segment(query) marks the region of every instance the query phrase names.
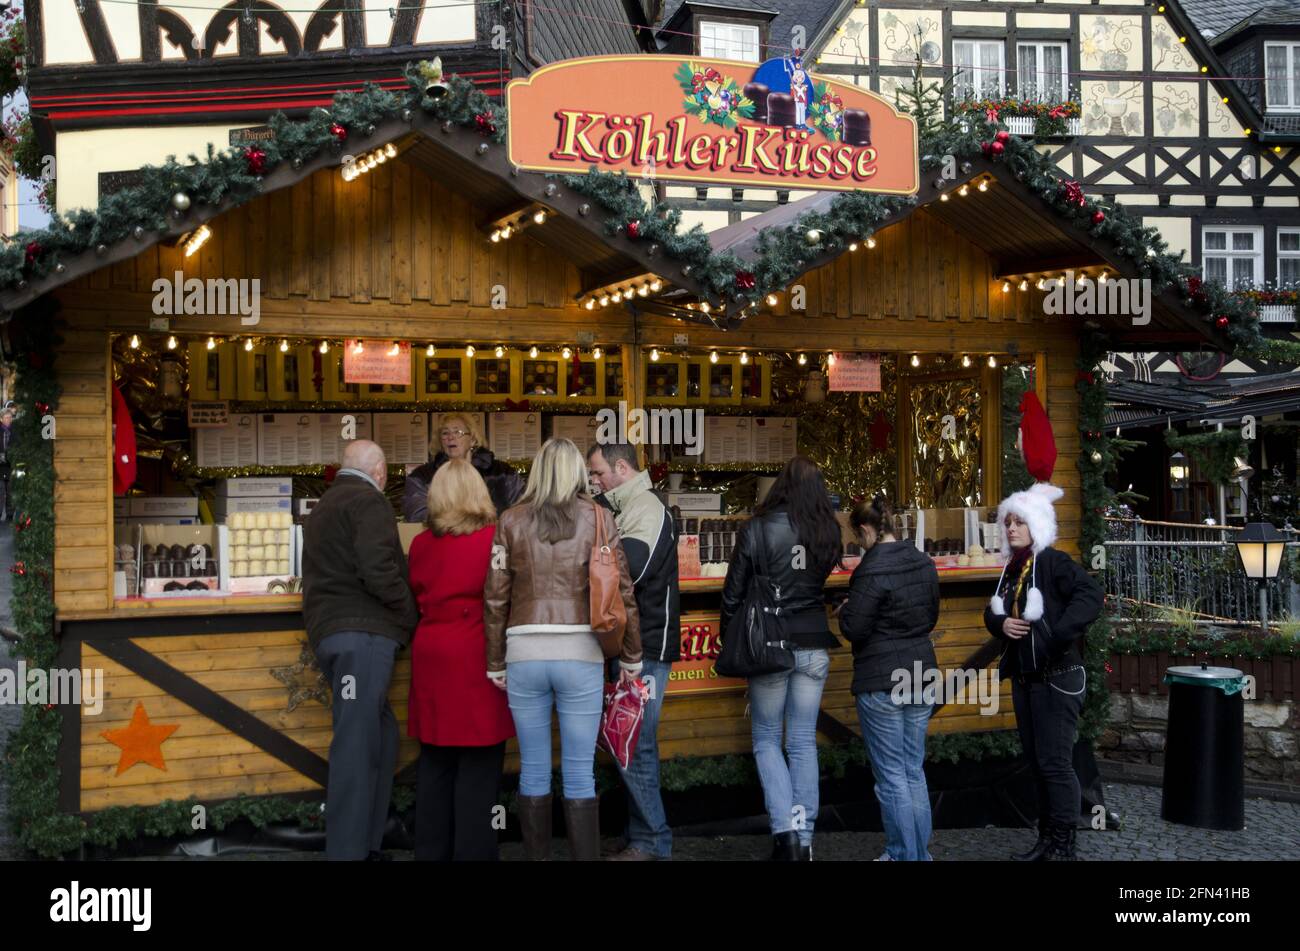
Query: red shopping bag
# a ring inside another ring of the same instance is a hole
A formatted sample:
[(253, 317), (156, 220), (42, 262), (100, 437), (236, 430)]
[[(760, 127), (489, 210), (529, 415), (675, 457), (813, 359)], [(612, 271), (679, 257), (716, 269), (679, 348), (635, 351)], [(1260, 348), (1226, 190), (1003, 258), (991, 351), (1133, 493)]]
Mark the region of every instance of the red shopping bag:
[(604, 684), (604, 704), (597, 745), (611, 754), (622, 768), (626, 768), (634, 752), (644, 717), (645, 705), (649, 698), (649, 689), (643, 681), (636, 679), (630, 683), (618, 682)]

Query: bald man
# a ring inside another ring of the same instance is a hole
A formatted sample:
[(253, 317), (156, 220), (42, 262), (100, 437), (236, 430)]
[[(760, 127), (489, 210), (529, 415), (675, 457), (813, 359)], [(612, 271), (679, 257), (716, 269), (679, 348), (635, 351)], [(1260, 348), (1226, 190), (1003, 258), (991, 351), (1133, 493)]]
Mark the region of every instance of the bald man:
[(326, 850), (329, 860), (379, 859), (387, 819), (399, 742), (398, 724), (387, 699), (396, 653), (409, 642), (419, 616), (407, 579), (407, 565), (398, 534), (394, 510), (382, 491), (388, 478), (384, 451), (373, 442), (359, 439), (348, 446), (334, 481), (311, 513), (304, 530), (303, 610), (308, 638), (333, 691), (333, 736), (330, 748), (326, 811)]

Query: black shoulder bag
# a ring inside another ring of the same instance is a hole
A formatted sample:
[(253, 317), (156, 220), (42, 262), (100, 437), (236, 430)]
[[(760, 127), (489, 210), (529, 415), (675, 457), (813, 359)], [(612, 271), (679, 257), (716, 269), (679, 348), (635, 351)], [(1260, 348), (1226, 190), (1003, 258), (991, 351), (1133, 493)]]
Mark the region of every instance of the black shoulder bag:
[(752, 548), (753, 571), (741, 609), (730, 619), (715, 666), (718, 674), (728, 677), (749, 677), (791, 670), (795, 667), (794, 644), (787, 637), (787, 617), (780, 603), (781, 595), (780, 587), (772, 583), (767, 569), (763, 525), (760, 518), (755, 518), (750, 523), (749, 542)]

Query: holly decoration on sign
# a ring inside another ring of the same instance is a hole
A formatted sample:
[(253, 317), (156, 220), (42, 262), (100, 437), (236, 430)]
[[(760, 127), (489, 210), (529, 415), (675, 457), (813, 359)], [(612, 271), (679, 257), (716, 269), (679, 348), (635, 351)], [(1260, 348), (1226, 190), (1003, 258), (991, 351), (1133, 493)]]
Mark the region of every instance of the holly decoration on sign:
[(485, 136), (495, 135), (496, 131), (496, 126), (493, 120), (493, 115), (489, 112), (484, 111), (476, 114), (474, 118), (476, 130), (481, 134)]
[(756, 285), (756, 278), (753, 272), (738, 269), (735, 273), (735, 283), (738, 289), (745, 291), (753, 290)]
[(641, 221), (633, 219), (627, 222), (625, 229), (625, 233), (629, 239), (635, 240), (640, 237), (641, 227)]
[(1063, 188), (1062, 193), (1064, 201), (1082, 208), (1086, 201), (1082, 188), (1079, 182), (1071, 180), (1063, 182)]
[(348, 131), (346, 127), (337, 122), (332, 122), (329, 128), (330, 133), (334, 136), (336, 140), (340, 143), (346, 140), (348, 136)]
[(255, 175), (261, 175), (265, 174), (266, 168), (266, 152), (260, 148), (254, 147), (249, 147), (244, 150), (244, 157), (247, 164), (248, 173)]

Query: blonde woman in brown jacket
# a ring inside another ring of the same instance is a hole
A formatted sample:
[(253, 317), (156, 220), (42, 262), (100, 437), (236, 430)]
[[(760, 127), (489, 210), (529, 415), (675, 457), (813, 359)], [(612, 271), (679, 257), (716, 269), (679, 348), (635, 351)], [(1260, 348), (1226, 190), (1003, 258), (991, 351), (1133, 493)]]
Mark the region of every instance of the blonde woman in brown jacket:
[(598, 801), (594, 783), (594, 755), (603, 702), (604, 656), (590, 625), (589, 560), (596, 537), (596, 518), (603, 519), (605, 538), (612, 539), (620, 574), (620, 591), (628, 616), (620, 661), (622, 678), (633, 678), (641, 669), (639, 626), (633, 586), (612, 513), (596, 505), (586, 492), (587, 474), (583, 455), (569, 439), (550, 439), (537, 452), (521, 502), (504, 513), (499, 520), (485, 592), (485, 625), (488, 677), (507, 694), (518, 737), (521, 761), (518, 807), (526, 856), (535, 861), (549, 858), (551, 834), (552, 706), (559, 711), (565, 820), (571, 851), (576, 860), (599, 859)]

